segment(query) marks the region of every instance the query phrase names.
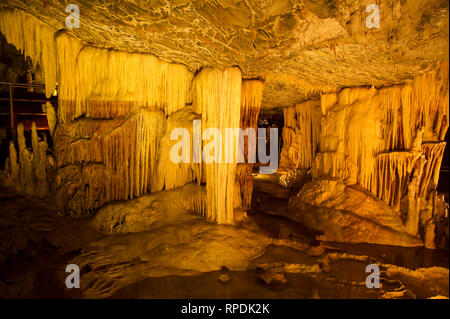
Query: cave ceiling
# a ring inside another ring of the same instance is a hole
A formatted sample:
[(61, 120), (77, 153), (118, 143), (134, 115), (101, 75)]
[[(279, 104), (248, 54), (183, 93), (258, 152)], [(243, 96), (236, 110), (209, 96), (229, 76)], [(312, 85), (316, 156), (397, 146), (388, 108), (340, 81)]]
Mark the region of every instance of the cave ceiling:
[[(289, 106), (318, 95), (320, 91), (336, 91), (343, 87), (371, 85), (386, 86), (403, 82), (434, 67), (439, 60), (448, 59), (449, 35), (449, 0), (412, 1), (408, 0), (360, 1), (306, 0), (301, 1), (285, 0), (217, 0), (191, 1), (179, 0), (151, 1), (131, 0), (97, 1), (5, 0), (0, 6), (20, 8), (35, 16), (56, 30), (65, 29), (66, 6), (72, 2), (80, 7), (80, 28), (69, 31), (85, 42), (96, 46), (131, 52), (151, 53), (166, 61), (184, 64), (194, 72), (205, 66), (224, 67), (236, 65), (241, 68), (244, 78), (263, 78), (266, 82), (262, 108), (270, 108)], [(377, 3), (380, 10), (380, 28), (368, 28), (366, 24), (366, 5)]]

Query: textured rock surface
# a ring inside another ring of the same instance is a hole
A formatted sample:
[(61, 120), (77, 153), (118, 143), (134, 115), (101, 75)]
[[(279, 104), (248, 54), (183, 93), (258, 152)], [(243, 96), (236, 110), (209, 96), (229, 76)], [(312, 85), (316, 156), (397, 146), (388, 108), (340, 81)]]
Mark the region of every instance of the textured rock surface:
[(74, 258), (72, 262), (78, 264), (82, 270), (86, 265), (89, 271), (81, 275), (81, 280), (84, 284), (82, 293), (86, 297), (103, 297), (109, 295), (119, 288), (133, 283), (148, 277), (159, 277), (171, 275), (191, 275), (195, 273), (217, 270), (224, 266), (231, 270), (246, 270), (249, 264), (249, 260), (262, 254), (270, 241), (267, 237), (242, 229), (238, 229), (231, 226), (220, 225), (204, 222), (200, 217), (196, 217), (193, 221), (180, 224), (165, 226), (152, 231), (136, 233), (128, 235), (120, 234), (97, 241), (91, 243), (84, 248), (80, 255)]
[[(172, 190), (144, 195), (135, 199), (110, 203), (98, 210), (93, 219), (93, 226), (100, 231), (108, 233), (119, 233), (138, 232), (157, 228), (165, 225), (185, 222), (194, 219), (195, 215), (186, 214), (186, 209), (182, 202), (193, 202), (189, 195), (196, 196), (194, 191), (188, 192), (192, 185), (186, 185), (184, 187)], [(193, 189), (197, 190), (195, 185)]]
[(13, 187), (26, 194), (43, 198), (49, 195), (52, 189), (53, 180), (55, 175), (54, 159), (51, 155), (47, 154), (48, 145), (46, 139), (42, 140), (38, 136), (35, 122), (33, 122), (31, 132), (31, 149), (28, 145), (24, 134), (24, 127), (21, 122), (17, 127), (17, 150), (14, 141), (10, 141), (9, 146), (9, 156), (6, 160), (4, 170), (0, 170), (0, 184), (3, 185)]
[[(44, 201), (18, 194), (9, 189), (0, 188), (0, 231), (0, 298), (71, 298), (90, 297), (145, 298), (309, 298), (314, 295), (314, 289), (321, 298), (428, 298), (438, 296), (448, 297), (448, 258), (444, 258), (437, 265), (434, 252), (428, 250), (429, 256), (425, 258), (418, 250), (409, 248), (378, 246), (378, 252), (363, 249), (352, 255), (326, 250), (313, 255), (305, 253), (303, 249), (269, 245), (270, 239), (259, 230), (249, 231), (228, 226), (207, 223), (197, 216), (190, 221), (163, 227), (145, 232), (110, 235), (98, 232), (92, 225), (91, 218), (70, 218), (57, 215), (55, 211), (49, 209)], [(64, 284), (67, 274), (64, 267), (75, 261), (81, 262), (81, 289), (67, 289)], [(367, 275), (364, 268), (370, 263), (378, 263), (381, 270), (381, 289), (367, 289), (364, 282)], [(260, 279), (261, 272), (270, 273), (287, 280), (281, 289), (266, 284)], [(223, 273), (229, 278), (224, 284), (217, 279)], [(277, 245), (285, 245), (289, 242), (277, 240)], [(411, 267), (412, 271), (392, 264)], [(360, 256), (370, 252), (371, 258)]]
[[(437, 69), (417, 77), (403, 85), (394, 86), (387, 88), (347, 88), (337, 93), (322, 94), (320, 100), (312, 100), (284, 109), (283, 148), (280, 161), (282, 167), (288, 167), (311, 169), (313, 179), (324, 176), (340, 178), (346, 185), (359, 185), (386, 203), (404, 219), (407, 232), (414, 236), (420, 233), (428, 248), (434, 247), (434, 225), (439, 219), (441, 209), (435, 209), (432, 203), (438, 182), (440, 168), (446, 143), (444, 139), (448, 128), (448, 96), (449, 92), (448, 71), (448, 62), (443, 62)], [(329, 188), (322, 194), (319, 189), (312, 193), (313, 198), (305, 198), (314, 205), (324, 196), (336, 197), (343, 190)], [(333, 218), (338, 219), (344, 217), (336, 213)]]
[(308, 181), (309, 181), (310, 177), (308, 171), (309, 170), (301, 169), (290, 169), (286, 174), (282, 174), (279, 178), (279, 183), (281, 186), (289, 188), (294, 187), (299, 187), (301, 186)]
[(158, 146), (157, 137), (161, 135), (165, 115), (160, 111), (151, 111), (141, 110), (127, 117), (109, 120), (93, 120), (88, 118), (68, 123), (59, 124), (55, 132), (55, 153), (57, 154), (56, 201), (60, 211), (67, 214), (82, 214), (91, 212), (100, 207), (106, 202), (113, 200), (129, 199), (146, 192), (149, 188), (154, 171)]
[(306, 184), (295, 197), (291, 198), (289, 205), (288, 217), (312, 228), (325, 232), (319, 239), (333, 242), (366, 243), (405, 246), (418, 246), (423, 245), (419, 238), (408, 234), (399, 214), (382, 201), (358, 186), (345, 186), (339, 180), (319, 179)]
[[(245, 77), (262, 77), (266, 79), (266, 88), (264, 92), (263, 107), (289, 106), (304, 100), (307, 96), (324, 88), (332, 90), (342, 87), (362, 85), (386, 85), (400, 82), (430, 68), (438, 59), (448, 59), (448, 0), (412, 1), (389, 0), (378, 3), (380, 10), (380, 28), (369, 29), (366, 25), (366, 7), (371, 1), (293, 1), (289, 0), (275, 1), (226, 1), (218, 0), (196, 1), (158, 1), (124, 0), (111, 2), (80, 0), (80, 28), (70, 31), (85, 42), (122, 51), (151, 53), (165, 60), (185, 64), (194, 72), (204, 66), (221, 67), (239, 65)], [(23, 9), (49, 24), (55, 30), (64, 29), (67, 15), (65, 11), (66, 1), (8, 0), (2, 2), (2, 7), (17, 7)]]

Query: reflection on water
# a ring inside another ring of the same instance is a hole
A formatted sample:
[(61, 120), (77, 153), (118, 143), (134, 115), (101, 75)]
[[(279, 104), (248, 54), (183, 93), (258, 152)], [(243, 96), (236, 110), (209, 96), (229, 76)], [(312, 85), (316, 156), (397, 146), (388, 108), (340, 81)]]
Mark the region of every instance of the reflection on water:
[(368, 256), (378, 261), (383, 263), (396, 265), (411, 269), (415, 269), (423, 267), (431, 267), (436, 266), (449, 268), (449, 251), (444, 249), (431, 250), (423, 247), (403, 247), (369, 244), (357, 244), (335, 243), (327, 243), (327, 246), (334, 247), (337, 249), (342, 250), (351, 254), (362, 255)]
[[(287, 209), (289, 195), (288, 190), (277, 184), (276, 176), (271, 176), (259, 175), (254, 178), (253, 206), (248, 215), (261, 231), (265, 232), (269, 237), (287, 239), (298, 241), (307, 244), (317, 244), (315, 237), (319, 232), (313, 230), (301, 224), (283, 216), (282, 212)], [(432, 250), (421, 247), (403, 247), (383, 245), (369, 244), (329, 243), (325, 243), (326, 247), (330, 250), (346, 252), (350, 254), (367, 256), (381, 263), (397, 265), (410, 269), (415, 269), (423, 267), (431, 267), (435, 266), (449, 268), (449, 249), (438, 249)]]

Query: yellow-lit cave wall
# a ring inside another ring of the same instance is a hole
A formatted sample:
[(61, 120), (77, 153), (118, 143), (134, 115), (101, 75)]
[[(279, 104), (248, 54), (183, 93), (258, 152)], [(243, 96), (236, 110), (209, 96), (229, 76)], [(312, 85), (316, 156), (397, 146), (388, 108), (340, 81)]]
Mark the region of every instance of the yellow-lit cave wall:
[[(202, 128), (215, 127), (222, 131), (227, 127), (237, 128), (243, 123), (254, 127), (262, 98), (263, 81), (254, 80), (245, 85), (239, 68), (231, 68), (223, 70), (205, 68), (196, 75), (182, 65), (164, 62), (152, 55), (114, 51), (86, 45), (65, 31), (55, 32), (32, 16), (16, 9), (0, 11), (0, 31), (6, 36), (7, 40), (43, 67), (48, 95), (52, 93), (57, 83), (59, 102), (57, 116), (58, 120), (53, 137), (56, 162), (56, 174), (53, 186), (56, 206), (63, 213), (74, 215), (89, 214), (109, 201), (130, 199), (148, 192), (175, 188), (194, 182), (205, 186), (187, 189), (182, 200), (185, 207), (215, 222), (235, 224), (234, 209), (241, 207), (240, 185), (237, 180), (236, 163), (223, 164), (173, 163), (168, 154), (175, 141), (170, 141), (170, 134), (173, 128), (182, 127), (190, 131), (192, 147), (192, 120), (199, 119), (202, 123)], [(241, 183), (248, 203), (251, 194), (245, 186), (251, 179), (251, 175)]]
[(419, 216), (432, 215), (434, 209), (437, 183), (444, 150), (446, 144), (444, 140), (448, 127), (449, 105), (449, 61), (443, 61), (436, 69), (403, 84), (385, 88), (347, 88), (337, 93), (322, 94), (320, 99), (305, 102), (284, 110), (283, 148), (281, 155), (281, 163), (284, 167), (310, 169), (313, 178), (328, 176), (341, 179), (346, 185), (358, 184), (368, 190), (391, 206), (394, 210), (406, 216), (406, 226), (412, 235), (418, 234)]

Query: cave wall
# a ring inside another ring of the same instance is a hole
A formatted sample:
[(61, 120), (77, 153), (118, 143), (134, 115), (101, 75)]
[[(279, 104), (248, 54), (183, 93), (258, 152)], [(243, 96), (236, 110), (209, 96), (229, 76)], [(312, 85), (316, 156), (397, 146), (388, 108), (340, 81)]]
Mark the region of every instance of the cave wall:
[(46, 94), (47, 98), (50, 98), (54, 92), (56, 86), (57, 78), (56, 47), (54, 39), (54, 31), (47, 26), (41, 23), (33, 16), (16, 9), (0, 10), (0, 31), (5, 37), (8, 42), (12, 44), (22, 53), (31, 59), (33, 69), (37, 69), (37, 65), (39, 65), (45, 82)]
[(320, 100), (309, 101), (284, 110), (285, 124), (283, 131), (284, 146), (281, 155), (281, 165), (286, 167), (310, 169), (314, 178), (329, 176), (341, 179), (347, 185), (357, 184), (368, 190), (405, 216), (410, 232), (415, 236), (419, 230), (418, 226), (419, 216), (428, 215), (433, 211), (436, 201), (436, 190), (443, 153), (446, 145), (445, 136), (448, 128), (449, 98), (449, 65), (447, 61), (442, 63), (435, 70), (422, 75), (404, 84), (385, 88), (348, 88), (336, 93), (323, 93)]
[[(235, 209), (241, 211), (244, 198), (248, 206), (251, 199), (251, 167), (247, 165), (244, 175), (236, 171), (236, 160), (226, 163), (208, 163), (196, 162), (191, 151), (189, 162), (174, 163), (170, 157), (171, 149), (178, 142), (171, 137), (173, 128), (183, 128), (189, 132), (189, 149), (194, 148), (193, 120), (201, 120), (201, 134), (208, 128), (218, 128), (224, 137), (225, 128), (255, 127), (261, 101), (264, 83), (259, 80), (244, 81), (238, 68), (217, 69), (205, 68), (196, 75), (182, 65), (165, 62), (152, 55), (115, 51), (84, 44), (68, 32), (52, 30), (33, 17), (19, 10), (1, 11), (0, 28), (8, 40), (33, 60), (43, 65), (47, 93), (53, 90), (58, 82), (59, 101), (56, 127), (53, 135), (56, 166), (52, 187), (56, 208), (64, 214), (79, 215), (90, 214), (109, 201), (130, 199), (146, 193), (177, 188), (192, 182), (202, 185), (198, 188), (188, 188), (185, 198), (181, 199), (186, 208), (219, 223), (235, 224)], [(200, 150), (211, 141), (200, 140)], [(235, 147), (239, 140), (234, 140), (227, 146)], [(223, 155), (228, 143), (223, 143), (221, 151)], [(217, 160), (225, 161), (224, 157)]]
[[(243, 130), (247, 130), (249, 128), (253, 129), (257, 132), (258, 117), (260, 111), (265, 83), (260, 80), (244, 80), (242, 83), (241, 106), (241, 113), (240, 126)], [(253, 179), (252, 175), (253, 167), (253, 163), (249, 163), (248, 159), (249, 145), (248, 136), (244, 136), (244, 153), (245, 163), (238, 163), (236, 170), (237, 178), (242, 207), (246, 210), (250, 208), (253, 189)]]

